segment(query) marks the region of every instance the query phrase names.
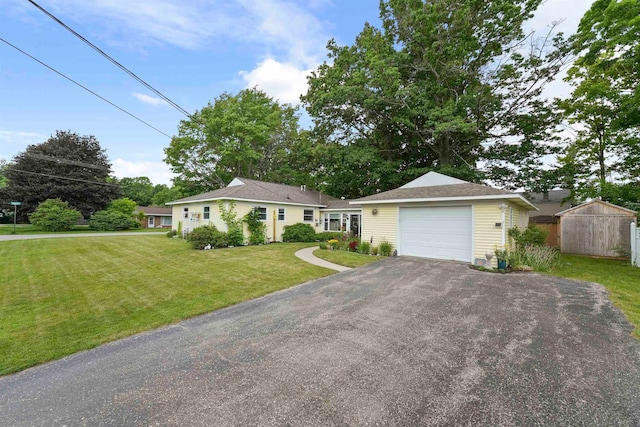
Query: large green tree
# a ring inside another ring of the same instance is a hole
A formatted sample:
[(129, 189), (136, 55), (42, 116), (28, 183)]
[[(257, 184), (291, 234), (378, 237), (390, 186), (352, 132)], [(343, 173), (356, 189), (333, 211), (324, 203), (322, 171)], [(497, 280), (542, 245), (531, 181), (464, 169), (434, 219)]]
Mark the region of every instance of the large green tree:
[(256, 88), (241, 91), (236, 95), (225, 93), (194, 114), (191, 119), (182, 121), (179, 126), (178, 135), (173, 138), (169, 147), (165, 149), (165, 161), (178, 176), (174, 181), (188, 193), (194, 193), (211, 190), (225, 186), (235, 176), (286, 183), (292, 179), (288, 165), (289, 157), (299, 140), (299, 126), (295, 108), (286, 104), (281, 104)]
[(5, 176), (8, 181), (6, 187), (0, 189), (0, 197), (5, 203), (9, 201), (22, 201), (18, 220), (27, 221), (27, 213), (34, 212), (39, 204), (48, 199), (60, 199), (81, 212), (86, 219), (94, 212), (104, 207), (112, 200), (118, 197), (118, 186), (107, 182), (111, 172), (111, 165), (105, 151), (101, 148), (97, 139), (93, 135), (82, 136), (70, 131), (58, 131), (44, 143), (29, 145), (26, 150), (15, 156), (5, 169)]
[(119, 180), (120, 190), (122, 197), (128, 198), (136, 202), (140, 206), (147, 206), (151, 205), (155, 192), (155, 187), (148, 177), (143, 176), (141, 177), (126, 177)]
[[(328, 45), (330, 61), (323, 64), (309, 77), (309, 91), (302, 99), (315, 123), (315, 129), (329, 145), (324, 170), (332, 170), (328, 162), (339, 156), (342, 161), (354, 161), (341, 165), (346, 169), (362, 169), (368, 172), (347, 196), (357, 196), (394, 187), (429, 170), (436, 169), (467, 179), (478, 180), (482, 178), (476, 167), (478, 160), (485, 160), (492, 179), (507, 182), (535, 175), (518, 172), (539, 167), (543, 156), (551, 151), (552, 132), (555, 117), (540, 95), (545, 84), (553, 79), (565, 60), (561, 37), (536, 38), (522, 31), (522, 24), (531, 17), (541, 0), (508, 0), (497, 2), (477, 0), (382, 0), (381, 5), (382, 29), (366, 24), (352, 46), (340, 46), (332, 39)], [(331, 183), (334, 175), (327, 173), (324, 180)]]
[(610, 196), (619, 193), (611, 180), (637, 180), (640, 176), (640, 90), (640, 3), (636, 0), (596, 0), (581, 20), (578, 31), (572, 39), (573, 52), (578, 56), (568, 73), (567, 79), (574, 87), (571, 96), (560, 103), (566, 114), (568, 121), (576, 126), (577, 132), (564, 159), (564, 165), (579, 165), (575, 170), (576, 174), (573, 178), (576, 183), (575, 189), (585, 197), (601, 197), (612, 200), (619, 196)]

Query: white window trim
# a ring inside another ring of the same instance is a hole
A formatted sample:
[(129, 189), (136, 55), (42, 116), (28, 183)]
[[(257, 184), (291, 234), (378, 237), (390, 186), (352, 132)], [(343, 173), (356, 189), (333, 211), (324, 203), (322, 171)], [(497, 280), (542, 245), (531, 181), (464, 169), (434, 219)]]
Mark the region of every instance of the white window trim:
[(265, 219), (260, 219), (260, 221), (265, 222), (269, 221), (268, 220), (268, 209), (266, 207), (262, 207), (258, 206), (255, 208), (258, 209), (260, 211), (262, 211), (264, 208), (265, 215)]
[[(303, 212), (303, 222), (311, 222), (311, 224), (314, 220), (315, 212), (313, 209), (304, 209)], [(311, 219), (306, 219), (307, 215), (307, 212), (311, 212)]]
[[(277, 213), (277, 218), (278, 222), (285, 222), (286, 220), (286, 209), (284, 208), (278, 208)], [(281, 212), (282, 210), (282, 219), (280, 219)]]
[(210, 206), (204, 206), (203, 209), (203, 219), (210, 219)]

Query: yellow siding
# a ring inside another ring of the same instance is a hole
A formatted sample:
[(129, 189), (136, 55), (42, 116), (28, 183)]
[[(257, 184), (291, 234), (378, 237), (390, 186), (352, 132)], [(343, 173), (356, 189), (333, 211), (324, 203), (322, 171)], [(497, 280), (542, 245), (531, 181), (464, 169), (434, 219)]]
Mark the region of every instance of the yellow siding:
[[(240, 220), (256, 206), (267, 208), (267, 218), (266, 222), (267, 228), (266, 235), (269, 241), (274, 241), (274, 218), (275, 220), (275, 241), (282, 241), (282, 235), (284, 226), (299, 223), (306, 223), (312, 226), (316, 231), (320, 231), (320, 227), (315, 225), (320, 223), (320, 216), (318, 208), (299, 206), (268, 203), (246, 202), (238, 201), (235, 205), (235, 212)], [(183, 230), (186, 232), (203, 225), (213, 225), (221, 231), (227, 231), (226, 224), (222, 221), (217, 201), (203, 202), (173, 205), (172, 210), (172, 228), (177, 230), (178, 226), (178, 221), (182, 221), (183, 225)], [(304, 222), (304, 209), (314, 209), (314, 222)], [(285, 209), (285, 221), (278, 221), (278, 209)], [(210, 211), (210, 215), (209, 219), (204, 219), (204, 207), (209, 205)], [(189, 218), (185, 219), (183, 216), (185, 206), (189, 209)], [(245, 238), (248, 238), (248, 233), (246, 225), (244, 229)]]
[[(372, 241), (373, 246), (378, 246), (381, 242), (386, 240), (392, 244), (394, 249), (397, 249), (397, 241), (398, 209), (397, 205), (365, 205), (362, 209), (362, 234), (361, 238), (365, 241)], [(373, 212), (374, 209), (378, 211), (374, 216)]]
[[(498, 201), (479, 202), (473, 203), (474, 231), (474, 239), (473, 256), (474, 260), (477, 258), (484, 259), (487, 252), (493, 253), (496, 245), (500, 246), (502, 239), (502, 228), (494, 224), (502, 222), (502, 209), (501, 211), (502, 200)], [(497, 268), (497, 262), (494, 255), (492, 261), (492, 265)], [(506, 221), (510, 220), (507, 216)]]

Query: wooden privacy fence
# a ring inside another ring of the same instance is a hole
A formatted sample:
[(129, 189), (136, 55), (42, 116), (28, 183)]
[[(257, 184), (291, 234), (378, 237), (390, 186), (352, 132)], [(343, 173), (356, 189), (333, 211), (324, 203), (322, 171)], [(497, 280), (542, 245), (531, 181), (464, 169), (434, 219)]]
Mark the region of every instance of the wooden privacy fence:
[(640, 267), (640, 228), (637, 227), (635, 223), (631, 223), (631, 261), (632, 265)]

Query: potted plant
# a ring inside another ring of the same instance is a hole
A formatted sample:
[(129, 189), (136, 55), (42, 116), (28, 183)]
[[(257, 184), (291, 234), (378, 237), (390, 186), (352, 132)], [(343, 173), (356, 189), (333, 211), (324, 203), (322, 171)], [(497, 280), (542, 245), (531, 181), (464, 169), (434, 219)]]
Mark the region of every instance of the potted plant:
[(506, 248), (497, 248), (493, 251), (496, 257), (498, 266), (498, 269), (503, 269), (503, 270), (507, 268), (507, 264), (508, 252)]

